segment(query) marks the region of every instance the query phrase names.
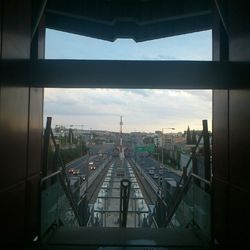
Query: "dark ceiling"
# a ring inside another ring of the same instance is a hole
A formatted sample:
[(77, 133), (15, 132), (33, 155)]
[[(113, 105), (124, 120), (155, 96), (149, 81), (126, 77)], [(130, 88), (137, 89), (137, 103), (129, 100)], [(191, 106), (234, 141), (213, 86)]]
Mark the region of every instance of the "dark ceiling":
[(49, 28), (91, 37), (112, 41), (118, 38), (132, 38), (137, 42), (176, 35), (204, 30), (211, 29), (212, 25), (212, 21), (211, 0), (120, 0), (48, 0), (46, 10), (46, 26)]

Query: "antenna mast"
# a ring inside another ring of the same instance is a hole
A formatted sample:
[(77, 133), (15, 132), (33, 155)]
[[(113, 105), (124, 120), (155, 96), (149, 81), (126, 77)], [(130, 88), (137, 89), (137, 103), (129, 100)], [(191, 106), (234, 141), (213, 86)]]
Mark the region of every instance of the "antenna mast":
[(122, 116), (120, 116), (120, 153), (122, 153), (122, 127), (123, 125)]

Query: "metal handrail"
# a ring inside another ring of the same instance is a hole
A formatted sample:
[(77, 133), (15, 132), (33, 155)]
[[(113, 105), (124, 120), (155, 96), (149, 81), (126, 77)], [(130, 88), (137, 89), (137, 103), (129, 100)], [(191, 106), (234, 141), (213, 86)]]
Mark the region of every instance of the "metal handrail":
[(176, 211), (183, 197), (186, 193), (188, 190), (189, 185), (191, 182), (192, 178), (197, 179), (203, 182), (211, 187), (211, 182), (195, 174), (191, 173), (188, 178), (182, 189), (177, 193), (175, 201), (173, 207), (172, 205), (172, 209), (169, 210), (169, 214), (168, 214), (164, 224), (164, 227), (167, 227)]
[(72, 208), (75, 215), (79, 224), (80, 225), (81, 225), (81, 221), (78, 214), (77, 209), (75, 205), (75, 203), (72, 197), (71, 191), (70, 191), (68, 186), (65, 183), (63, 179), (63, 176), (61, 170), (58, 170), (47, 176), (41, 179), (41, 185), (46, 181), (54, 177), (55, 176), (59, 176), (59, 179), (63, 188)]
[(56, 171), (49, 175), (44, 177), (41, 179), (41, 183), (42, 183), (51, 178), (61, 173), (61, 171), (59, 170), (57, 171)]
[(193, 173), (191, 173), (192, 177), (194, 177), (194, 178), (199, 180), (210, 186), (211, 186), (211, 182)]

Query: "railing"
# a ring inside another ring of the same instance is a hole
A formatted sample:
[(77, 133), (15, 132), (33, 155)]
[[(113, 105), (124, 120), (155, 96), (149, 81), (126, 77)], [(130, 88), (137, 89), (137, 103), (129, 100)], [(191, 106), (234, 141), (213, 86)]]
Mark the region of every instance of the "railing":
[[(192, 170), (190, 166), (191, 166), (190, 163), (196, 159), (196, 151), (198, 148), (200, 144), (202, 137), (204, 141), (204, 170), (205, 168), (204, 174), (205, 180), (210, 181), (211, 176), (210, 157), (210, 146), (208, 129), (207, 120), (203, 120), (202, 122), (203, 124), (203, 128), (202, 133), (201, 133), (197, 142), (193, 148), (192, 147), (192, 152), (190, 157), (185, 167), (182, 175), (180, 180), (177, 185), (177, 190), (183, 184), (184, 180), (190, 172), (191, 172), (196, 175), (197, 175), (197, 168), (196, 164), (192, 164)], [(206, 190), (208, 188), (206, 184), (205, 186)]]
[[(186, 165), (185, 170), (182, 175), (181, 178), (177, 184), (176, 192), (172, 197), (170, 205), (167, 210), (166, 219), (165, 217), (164, 227), (191, 227), (198, 230), (202, 232), (202, 234), (210, 238), (211, 227), (210, 224), (211, 219), (210, 216), (211, 200), (210, 196), (211, 184), (210, 180), (211, 176), (210, 161), (210, 151), (209, 136), (207, 126), (207, 122), (205, 119), (203, 122), (203, 130), (196, 144), (192, 149), (192, 153), (190, 158)], [(203, 137), (204, 143), (204, 178), (198, 175), (198, 171), (196, 163), (196, 151)], [(191, 168), (191, 163), (193, 163)]]
[(81, 220), (78, 213), (77, 205), (70, 187), (70, 181), (67, 174), (65, 166), (62, 159), (59, 151), (59, 147), (56, 143), (53, 133), (51, 129), (51, 119), (52, 118), (48, 117), (44, 137), (44, 148), (43, 169), (42, 173), (43, 177), (41, 181), (41, 210), (40, 214), (41, 218), (41, 222), (40, 235), (42, 236), (54, 226), (67, 225), (82, 225)]
[(210, 193), (206, 191), (197, 184), (197, 182), (204, 183), (210, 188), (210, 182), (196, 175), (191, 173), (188, 178), (182, 190), (177, 195), (173, 205), (167, 216), (166, 220), (164, 224), (165, 227), (179, 227), (190, 228), (195, 230), (199, 232), (207, 238), (210, 239), (211, 225), (211, 200)]
[(41, 195), (41, 237), (47, 232), (54, 227), (59, 227), (57, 226), (65, 225), (80, 226), (80, 219), (75, 205), (72, 196), (69, 191), (66, 185), (61, 171), (57, 171), (45, 177), (41, 181), (41, 190), (42, 188)]
[[(207, 221), (206, 226), (200, 222), (196, 222), (197, 217), (192, 216), (186, 211), (193, 211), (193, 214), (197, 214), (199, 209), (200, 214), (204, 213), (209, 220), (210, 212), (208, 208), (210, 205), (210, 180), (211, 176), (210, 157), (210, 148), (208, 128), (206, 120), (202, 120), (203, 129), (196, 144), (191, 146), (191, 154), (189, 159), (180, 178), (177, 182), (175, 193), (170, 193), (167, 189), (162, 192), (162, 186), (160, 188), (134, 160), (133, 163), (156, 194), (158, 206), (155, 207), (159, 210), (159, 218), (157, 219), (159, 227), (175, 227), (179, 222), (183, 227), (187, 226), (191, 223), (190, 220), (200, 228), (208, 227), (210, 231), (210, 221)], [(196, 154), (197, 148), (198, 150), (203, 137), (204, 176), (199, 176)], [(190, 197), (200, 198), (197, 200), (191, 199)], [(165, 216), (162, 216), (162, 210), (165, 211)], [(209, 211), (209, 213), (205, 213), (204, 211)], [(205, 235), (208, 235), (207, 231)]]

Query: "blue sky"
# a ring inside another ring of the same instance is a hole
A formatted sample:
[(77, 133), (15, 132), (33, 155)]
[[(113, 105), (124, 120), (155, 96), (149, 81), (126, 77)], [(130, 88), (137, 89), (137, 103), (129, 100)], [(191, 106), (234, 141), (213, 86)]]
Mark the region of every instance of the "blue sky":
[[(126, 132), (137, 131), (143, 131), (152, 132), (156, 130), (161, 130), (162, 127), (175, 127), (177, 131), (183, 131), (188, 125), (193, 129), (201, 129), (201, 119), (208, 119), (211, 131), (212, 94), (210, 90), (176, 90), (108, 89), (45, 89), (45, 99), (44, 116), (53, 116), (53, 125), (60, 124), (68, 125), (71, 124), (84, 124), (86, 129), (99, 129), (115, 131), (119, 131), (119, 116), (124, 115), (124, 129)], [(127, 60), (211, 60), (212, 56), (212, 36), (211, 31), (205, 31), (139, 43), (135, 43), (133, 40), (125, 39), (119, 39), (112, 43), (105, 41), (52, 30), (46, 30), (46, 50), (45, 54), (47, 59), (94, 59)]]
[(137, 43), (130, 39), (119, 39), (112, 43), (107, 41), (85, 37), (68, 33), (47, 29), (46, 32), (46, 58), (51, 59), (89, 59), (132, 60), (211, 60), (212, 56), (212, 52), (211, 31), (207, 31), (192, 33), (187, 35), (183, 35)]

